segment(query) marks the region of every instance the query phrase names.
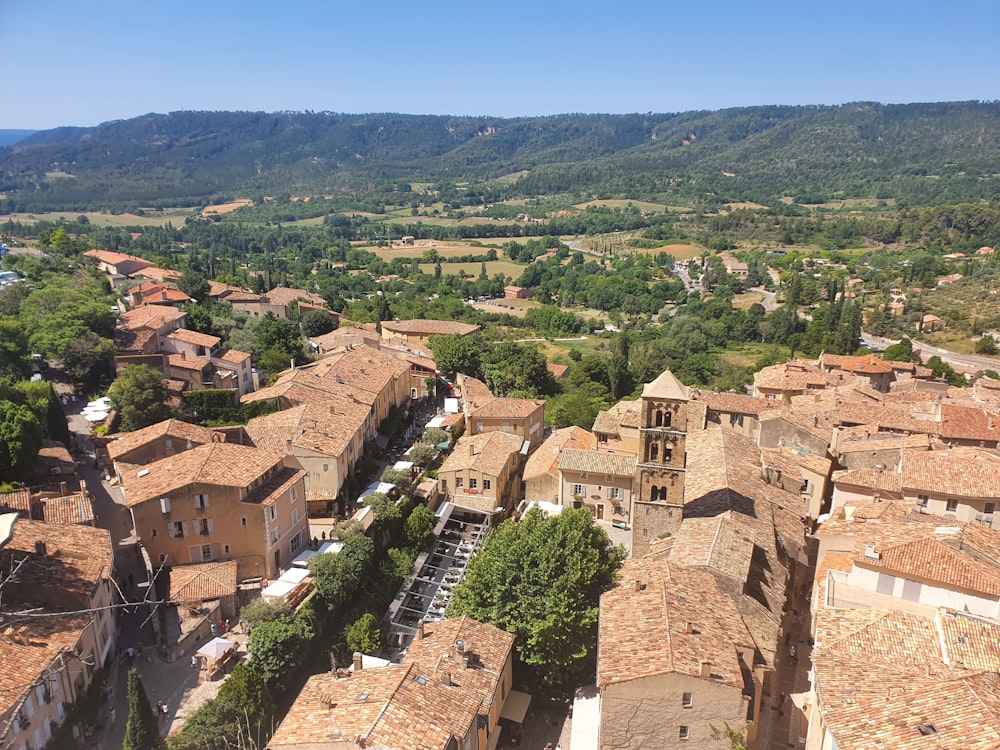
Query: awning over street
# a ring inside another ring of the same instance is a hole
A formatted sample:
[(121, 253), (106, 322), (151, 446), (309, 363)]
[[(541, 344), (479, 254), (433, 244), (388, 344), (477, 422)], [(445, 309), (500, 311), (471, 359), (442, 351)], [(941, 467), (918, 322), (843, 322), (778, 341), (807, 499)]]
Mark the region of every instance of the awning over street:
[(500, 717), (521, 724), (523, 723), (532, 699), (532, 695), (516, 690), (511, 690), (505, 702), (501, 711)]

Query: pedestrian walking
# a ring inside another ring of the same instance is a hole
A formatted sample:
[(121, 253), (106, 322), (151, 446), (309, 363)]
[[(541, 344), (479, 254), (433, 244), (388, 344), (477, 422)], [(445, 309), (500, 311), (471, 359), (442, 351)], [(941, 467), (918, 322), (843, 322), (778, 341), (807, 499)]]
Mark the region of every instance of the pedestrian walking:
[(116, 709), (112, 706), (109, 713), (109, 719), (111, 726), (114, 726), (116, 718)]

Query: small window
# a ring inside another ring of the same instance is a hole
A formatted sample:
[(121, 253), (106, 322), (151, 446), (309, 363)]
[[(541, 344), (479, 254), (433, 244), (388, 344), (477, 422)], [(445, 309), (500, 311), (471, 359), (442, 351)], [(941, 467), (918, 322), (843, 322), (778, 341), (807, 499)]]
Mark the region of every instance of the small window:
[(682, 695), (682, 706), (686, 708), (693, 706), (693, 694), (690, 692), (684, 692)]
[(464, 481), (463, 477), (456, 477), (455, 481), (456, 487), (457, 488), (462, 488), (464, 485)]
[(289, 494), (290, 502), (297, 502), (297, 488), (293, 486), (290, 489)]
[(984, 504), (984, 514), (994, 514), (996, 507), (996, 503), (992, 502), (988, 502)]
[(157, 530), (154, 528), (151, 533), (153, 539), (154, 537), (154, 540), (157, 536)]
[(247, 519), (246, 517), (242, 517), (241, 520), (241, 526), (243, 527), (247, 527)]
[(205, 544), (207, 545), (201, 545), (201, 556), (203, 562), (208, 562), (212, 560), (212, 549), (211, 545)]
[(585, 486), (578, 484), (573, 484), (572, 487), (572, 494), (575, 496), (583, 496), (585, 493)]
[(291, 522), (293, 526), (298, 523), (298, 513), (297, 509), (293, 509), (292, 512), (291, 518)]
[(665, 446), (663, 456), (663, 463), (667, 463), (671, 462), (672, 458), (672, 448)]
[(491, 488), (491, 480), (487, 479), (483, 479), (483, 489), (486, 490), (490, 490)]
[(224, 553), (227, 555), (231, 554), (230, 553), (230, 545), (226, 544), (228, 545), (224, 545)]
[(324, 472), (328, 472), (329, 469), (329, 465), (327, 464), (323, 464), (322, 467), (322, 471)]
[(276, 508), (274, 505), (270, 505), (272, 506), (269, 506), (269, 516), (272, 521), (276, 519)]
[(469, 484), (469, 488), (472, 489), (477, 489), (478, 487), (478, 480), (475, 478), (470, 478)]
[(173, 439), (167, 438), (165, 440), (165, 449), (169, 451), (173, 449), (173, 445), (172, 440)]
[(685, 725), (681, 725), (679, 728), (678, 739), (683, 740), (688, 740), (690, 737), (689, 727)]
[(946, 504), (946, 512), (954, 512), (958, 510), (958, 499), (948, 498)]
[(917, 505), (927, 508), (929, 501), (929, 495), (917, 495)]
[(194, 497), (195, 509), (204, 509), (208, 507), (208, 496), (203, 494), (195, 494)]

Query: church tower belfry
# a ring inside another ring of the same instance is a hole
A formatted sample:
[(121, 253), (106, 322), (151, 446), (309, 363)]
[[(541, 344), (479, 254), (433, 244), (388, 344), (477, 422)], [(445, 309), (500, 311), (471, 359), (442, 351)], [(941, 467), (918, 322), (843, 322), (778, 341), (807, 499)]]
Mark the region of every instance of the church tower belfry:
[(644, 553), (652, 539), (668, 532), (673, 533), (679, 528), (682, 517), (686, 462), (686, 445), (689, 395), (688, 390), (668, 369), (650, 383), (645, 385), (641, 397), (639, 451), (637, 458), (637, 496), (634, 503), (633, 524), (633, 555), (638, 556)]

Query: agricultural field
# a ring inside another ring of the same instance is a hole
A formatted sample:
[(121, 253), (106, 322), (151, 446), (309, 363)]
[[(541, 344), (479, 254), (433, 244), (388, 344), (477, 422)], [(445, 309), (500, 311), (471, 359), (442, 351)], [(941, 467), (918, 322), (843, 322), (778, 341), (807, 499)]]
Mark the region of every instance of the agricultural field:
[(248, 198), (244, 198), (225, 203), (207, 206), (202, 211), (202, 216), (206, 217), (213, 216), (217, 216), (229, 213), (241, 208), (253, 205), (253, 201)]
[[(583, 210), (591, 206), (598, 206), (612, 208), (623, 208), (632, 207), (642, 210), (657, 213), (662, 213), (674, 208), (664, 204), (648, 202), (647, 201), (623, 199), (602, 199), (600, 200), (594, 200), (583, 203), (577, 204), (573, 207)], [(685, 207), (684, 210), (690, 210)]]
[(421, 258), (426, 251), (435, 250), (440, 258), (450, 258), (471, 255), (484, 255), (490, 248), (494, 249), (501, 255), (501, 244), (496, 240), (491, 240), (489, 244), (473, 245), (462, 242), (457, 242), (426, 240), (416, 240), (413, 245), (405, 245), (397, 242), (390, 247), (376, 247), (368, 246), (364, 248), (374, 253), (387, 262), (397, 258)]
[(764, 295), (758, 292), (751, 292), (735, 295), (732, 301), (733, 307), (740, 310), (748, 310), (754, 303), (762, 303), (764, 299)]
[[(524, 271), (524, 266), (518, 264), (508, 260), (486, 261), (485, 263), (487, 276), (492, 277), (499, 273), (514, 280), (518, 279)], [(442, 274), (447, 275), (457, 275), (463, 272), (467, 275), (477, 279), (482, 267), (482, 262), (471, 262), (469, 263), (454, 263), (442, 264)], [(434, 274), (434, 263), (423, 263), (419, 265), (423, 273)]]
[(524, 318), (529, 309), (537, 308), (542, 305), (534, 299), (512, 299), (500, 298), (474, 303), (472, 307), (486, 313), (491, 313), (508, 314), (520, 318)]
[(100, 212), (56, 212), (34, 213), (14, 213), (5, 215), (3, 219), (28, 224), (32, 224), (41, 221), (76, 221), (78, 217), (85, 216), (90, 224), (97, 226), (166, 226), (169, 222), (176, 227), (184, 224), (187, 218), (195, 213), (195, 209), (175, 208), (161, 210), (147, 209), (142, 216), (130, 213), (115, 214)]

